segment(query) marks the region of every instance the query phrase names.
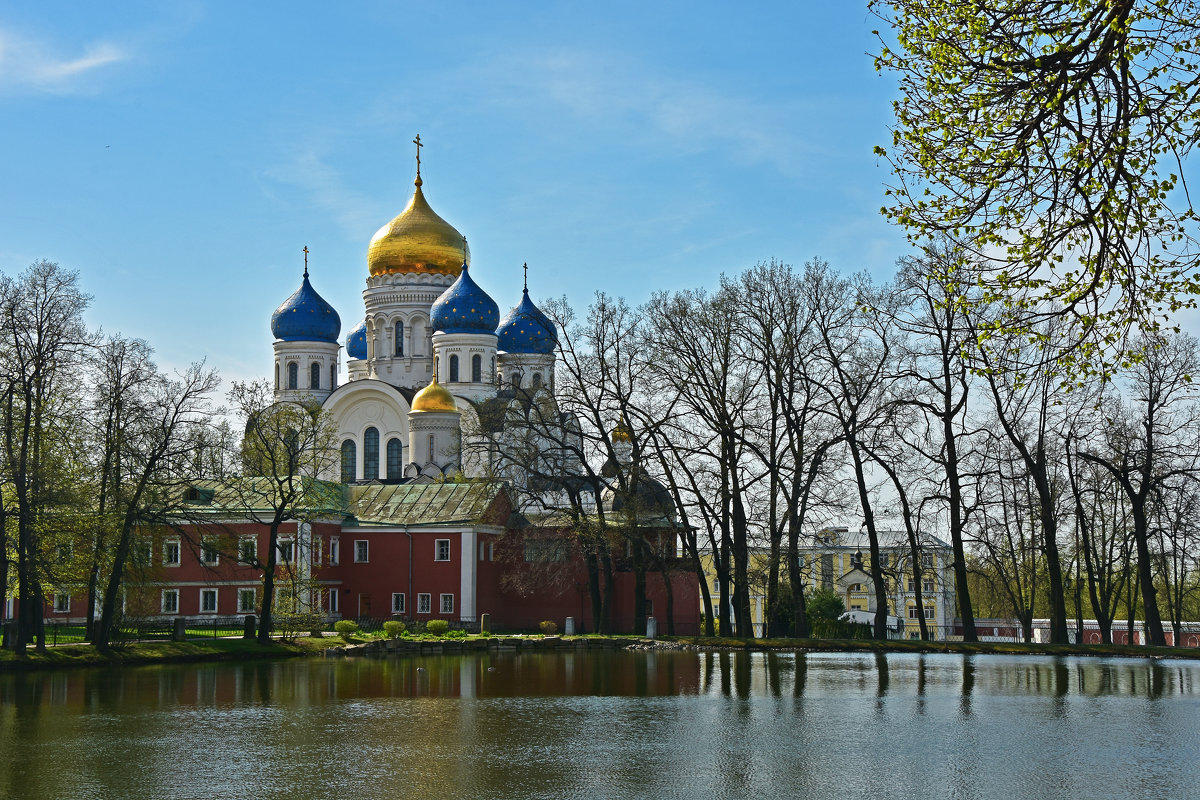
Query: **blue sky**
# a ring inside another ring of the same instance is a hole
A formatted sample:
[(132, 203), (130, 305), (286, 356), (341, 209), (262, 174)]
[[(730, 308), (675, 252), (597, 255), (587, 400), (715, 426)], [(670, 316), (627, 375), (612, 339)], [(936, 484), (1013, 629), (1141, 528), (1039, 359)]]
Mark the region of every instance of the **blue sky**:
[(506, 312), (520, 297), (521, 264), (528, 261), (534, 298), (565, 294), (582, 308), (598, 289), (641, 303), (654, 290), (716, 285), (717, 277), (774, 257), (797, 265), (817, 255), (841, 270), (889, 275), (905, 239), (879, 215), (887, 169), (872, 156), (872, 146), (887, 143), (893, 82), (872, 69), (873, 25), (863, 2), (518, 4), (296, 3), (29, 4), (0, 9), (0, 269), (13, 274), (41, 257), (77, 270), (93, 300), (91, 323), (150, 341), (167, 367), (206, 357), (228, 381), (266, 375), (271, 361), (270, 313), (299, 285), (305, 244), (315, 288), (341, 313), (343, 335), (361, 319), (367, 243), (374, 232), (403, 208), (412, 191), (414, 135), (420, 132), (426, 195), (434, 209), (470, 238), (474, 276)]

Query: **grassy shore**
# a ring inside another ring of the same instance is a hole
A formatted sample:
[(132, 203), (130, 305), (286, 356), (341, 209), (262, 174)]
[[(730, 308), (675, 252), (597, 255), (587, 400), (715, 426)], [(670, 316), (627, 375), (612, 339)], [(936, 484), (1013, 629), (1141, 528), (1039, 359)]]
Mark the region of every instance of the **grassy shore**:
[(923, 653), (1090, 656), (1119, 657), (1200, 659), (1200, 648), (1155, 647), (1132, 645), (1072, 644), (1063, 645), (1005, 642), (925, 642), (917, 640), (885, 640), (761, 639), (745, 639), (710, 637), (672, 637), (676, 641), (702, 648), (732, 648), (759, 651), (822, 651), (845, 652)]
[(198, 639), (180, 642), (168, 641), (130, 643), (114, 649), (110, 655), (103, 654), (90, 644), (73, 644), (47, 648), (45, 652), (38, 652), (31, 646), (24, 657), (7, 650), (0, 651), (0, 673), (91, 666), (126, 666), (148, 664), (217, 661), (237, 661), (261, 659), (277, 659), (317, 654), (327, 648), (343, 644), (340, 640), (330, 638), (312, 639), (305, 637), (291, 642), (276, 640), (267, 645), (240, 638)]
[[(758, 652), (839, 652), (988, 654), (1200, 659), (1200, 649), (1117, 645), (1059, 645), (985, 642), (977, 643), (892, 640), (749, 639), (706, 637), (662, 637), (653, 641), (640, 637), (615, 635), (609, 636), (554, 637), (548, 644), (581, 639), (601, 638), (619, 645), (706, 650), (742, 650)], [(339, 637), (312, 638), (301, 637), (293, 641), (276, 640), (267, 645), (240, 638), (198, 639), (181, 642), (143, 642), (124, 645), (106, 656), (87, 644), (60, 645), (39, 653), (31, 647), (24, 657), (8, 651), (0, 651), (0, 673), (91, 666), (129, 666), (145, 664), (276, 659), (316, 655), (327, 649), (347, 644)], [(521, 642), (535, 648), (542, 636), (528, 635), (519, 638)], [(422, 634), (413, 640), (436, 642), (440, 638)], [(360, 644), (373, 639), (354, 635), (350, 643)], [(447, 641), (464, 642), (463, 637)]]

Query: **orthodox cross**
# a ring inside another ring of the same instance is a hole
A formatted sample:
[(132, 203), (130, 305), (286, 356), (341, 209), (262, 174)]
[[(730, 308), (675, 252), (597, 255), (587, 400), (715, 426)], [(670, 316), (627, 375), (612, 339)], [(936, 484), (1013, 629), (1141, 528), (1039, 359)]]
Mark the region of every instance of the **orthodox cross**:
[(524, 275), (524, 289), (527, 293), (528, 284), (527, 280), (528, 270), (528, 266), (526, 261), (523, 265)]
[(303, 249), (304, 257), (304, 277), (307, 278), (308, 276), (308, 255), (309, 251), (306, 244)]
[(461, 235), (463, 244), (463, 263), (465, 267), (467, 263), (467, 238), (465, 235)]
[(420, 140), (419, 134), (418, 133), (413, 141), (417, 148), (416, 154), (417, 170), (417, 177), (420, 177), (420, 149), (423, 145)]

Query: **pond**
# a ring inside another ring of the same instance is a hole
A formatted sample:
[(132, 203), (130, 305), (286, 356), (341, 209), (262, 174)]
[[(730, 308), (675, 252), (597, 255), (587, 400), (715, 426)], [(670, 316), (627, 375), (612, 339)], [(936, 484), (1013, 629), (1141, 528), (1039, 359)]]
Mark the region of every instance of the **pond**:
[(164, 666), (0, 676), (0, 798), (394, 798), (401, 797), (556, 798), (837, 797), (1070, 798), (1196, 796), (1200, 755), (1200, 661), (1005, 656), (711, 653), (652, 651), (467, 655)]

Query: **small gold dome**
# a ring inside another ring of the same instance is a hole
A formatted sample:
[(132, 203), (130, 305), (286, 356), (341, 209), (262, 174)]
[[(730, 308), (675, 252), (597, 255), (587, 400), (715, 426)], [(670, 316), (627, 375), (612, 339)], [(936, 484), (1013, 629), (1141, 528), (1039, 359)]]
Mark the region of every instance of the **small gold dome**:
[(611, 433), (611, 439), (613, 443), (623, 443), (627, 444), (632, 442), (632, 431), (626, 422), (622, 419)]
[(456, 402), (452, 394), (437, 382), (435, 375), (432, 382), (415, 395), (411, 407), (412, 412), (449, 412), (458, 413)]
[(469, 250), (461, 234), (432, 210), (423, 195), (421, 177), (417, 175), (413, 196), (406, 208), (396, 217), (377, 231), (371, 240), (368, 250), (368, 263), (370, 275), (425, 273), (445, 274), (457, 277), (464, 261), (469, 265)]

